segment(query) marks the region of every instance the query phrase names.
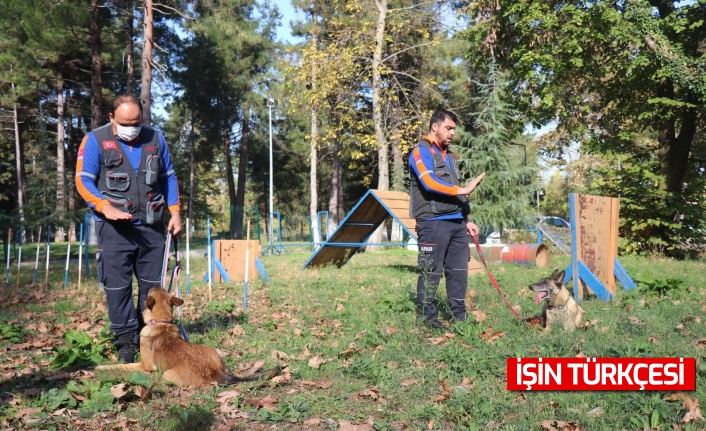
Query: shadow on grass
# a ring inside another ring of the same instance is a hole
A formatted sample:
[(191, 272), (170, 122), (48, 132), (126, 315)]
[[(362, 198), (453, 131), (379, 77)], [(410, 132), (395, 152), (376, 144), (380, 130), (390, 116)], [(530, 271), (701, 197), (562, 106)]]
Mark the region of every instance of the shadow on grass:
[(392, 268), (402, 272), (418, 273), (418, 266), (414, 265), (396, 264), (392, 264), (387, 267)]
[(206, 406), (196, 405), (191, 405), (185, 408), (177, 404), (175, 404), (169, 407), (163, 420), (162, 429), (167, 430), (204, 430), (211, 429), (215, 422), (215, 418), (210, 410)]
[(218, 314), (214, 313), (206, 313), (197, 319), (184, 324), (184, 327), (188, 333), (192, 333), (203, 334), (215, 329), (224, 330), (235, 325), (247, 323), (248, 317), (246, 313), (243, 312), (235, 315), (228, 313), (222, 313)]

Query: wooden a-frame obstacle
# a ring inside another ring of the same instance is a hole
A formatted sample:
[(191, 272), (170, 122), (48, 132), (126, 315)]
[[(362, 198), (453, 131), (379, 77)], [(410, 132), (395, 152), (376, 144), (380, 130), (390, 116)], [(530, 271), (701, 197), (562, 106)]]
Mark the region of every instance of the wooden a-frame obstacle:
[(627, 291), (637, 286), (624, 269), (617, 258), (618, 242), (619, 208), (619, 199), (615, 198), (578, 194), (569, 194), (569, 202), (572, 244), (572, 262), (566, 269), (564, 283), (573, 278), (573, 287), (574, 295), (577, 300), (582, 300), (584, 296), (582, 281), (590, 293), (594, 293), (600, 300), (607, 301), (614, 297), (616, 292), (616, 278)]
[(315, 267), (333, 263), (339, 268), (345, 264), (356, 251), (362, 247), (370, 245), (384, 245), (365, 243), (370, 236), (388, 217), (392, 217), (410, 236), (416, 240), (416, 235), (414, 231), (416, 220), (409, 218), (409, 196), (403, 192), (375, 190), (368, 190), (347, 216), (339, 225), (335, 232), (317, 249), (303, 267)]

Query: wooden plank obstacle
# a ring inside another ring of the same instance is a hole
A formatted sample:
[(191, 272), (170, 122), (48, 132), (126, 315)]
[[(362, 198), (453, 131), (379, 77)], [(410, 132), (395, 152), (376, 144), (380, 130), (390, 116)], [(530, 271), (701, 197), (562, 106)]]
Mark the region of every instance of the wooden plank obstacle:
[(616, 278), (626, 290), (636, 287), (634, 282), (623, 268), (618, 259), (619, 198), (615, 198), (580, 194), (569, 194), (569, 202), (572, 244), (572, 263), (566, 268), (565, 283), (572, 279), (574, 295), (578, 301), (584, 298), (584, 285), (589, 293), (594, 294), (602, 300), (607, 301), (616, 295)]

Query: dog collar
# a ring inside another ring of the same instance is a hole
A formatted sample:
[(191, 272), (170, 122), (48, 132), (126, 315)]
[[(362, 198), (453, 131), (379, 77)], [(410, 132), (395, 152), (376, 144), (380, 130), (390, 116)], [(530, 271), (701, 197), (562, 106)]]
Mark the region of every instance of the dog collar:
[(170, 322), (161, 322), (154, 319), (151, 320), (144, 325), (148, 326), (152, 326), (160, 323), (167, 324), (172, 323)]
[(557, 309), (561, 310), (561, 309), (565, 308), (568, 302), (569, 301), (567, 301), (560, 305), (558, 305), (550, 306), (549, 308), (553, 309)]

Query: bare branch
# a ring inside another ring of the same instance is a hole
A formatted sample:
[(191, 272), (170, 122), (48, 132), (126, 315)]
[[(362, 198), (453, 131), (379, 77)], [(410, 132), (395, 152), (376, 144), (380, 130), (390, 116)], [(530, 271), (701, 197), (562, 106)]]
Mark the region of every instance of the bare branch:
[(188, 15), (178, 10), (177, 9), (167, 5), (154, 3), (153, 6), (153, 10), (154, 10), (165, 15), (169, 15), (169, 13), (159, 9), (160, 8), (164, 8), (170, 10), (179, 15), (183, 18), (186, 19), (191, 20), (195, 20), (195, 18)]
[(432, 42), (429, 42), (413, 46), (400, 50), (389, 55), (382, 60), (384, 62), (391, 58), (400, 54), (406, 51), (417, 48), (433, 44), (436, 42), (434, 41), (430, 41)]
[(388, 12), (395, 12), (407, 10), (414, 9), (420, 6), (422, 6), (428, 4), (432, 4), (441, 3), (444, 1), (442, 0), (432, 0), (434, 1), (430, 1), (416, 4), (410, 6), (392, 9), (388, 9)]

